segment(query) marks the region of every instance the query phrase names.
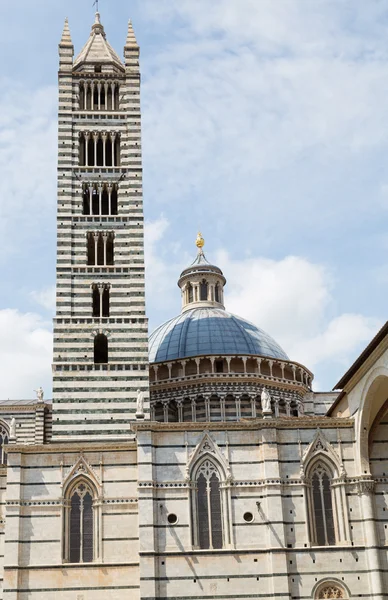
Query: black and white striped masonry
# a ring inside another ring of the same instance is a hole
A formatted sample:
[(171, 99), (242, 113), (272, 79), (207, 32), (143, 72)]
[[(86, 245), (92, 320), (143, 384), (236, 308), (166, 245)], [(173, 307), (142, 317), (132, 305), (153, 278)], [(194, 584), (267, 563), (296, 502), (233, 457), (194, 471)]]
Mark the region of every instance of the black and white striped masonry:
[(147, 321), (145, 315), (140, 91), (139, 48), (130, 22), (122, 62), (107, 40), (98, 12), (88, 40), (76, 60), (67, 19), (59, 46), (59, 118), (57, 244), (57, 301), (54, 325), (53, 404), (53, 441), (127, 440), (130, 436), (130, 421), (135, 418), (137, 390), (144, 392), (146, 417), (149, 410), (148, 393), (148, 366)]

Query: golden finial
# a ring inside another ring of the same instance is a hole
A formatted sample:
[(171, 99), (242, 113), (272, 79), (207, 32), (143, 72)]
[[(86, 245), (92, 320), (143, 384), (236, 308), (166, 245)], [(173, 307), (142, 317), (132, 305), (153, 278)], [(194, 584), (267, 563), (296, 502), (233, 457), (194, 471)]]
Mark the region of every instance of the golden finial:
[(196, 245), (200, 251), (201, 251), (204, 245), (205, 245), (205, 241), (202, 236), (201, 232), (198, 232), (198, 234), (196, 240)]

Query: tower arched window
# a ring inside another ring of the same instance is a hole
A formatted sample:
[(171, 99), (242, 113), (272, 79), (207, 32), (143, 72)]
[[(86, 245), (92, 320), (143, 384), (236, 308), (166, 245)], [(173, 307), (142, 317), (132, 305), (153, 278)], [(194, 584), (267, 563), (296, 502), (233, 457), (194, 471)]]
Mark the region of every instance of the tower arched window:
[(90, 265), (95, 265), (96, 263), (96, 257), (95, 238), (95, 234), (91, 233), (87, 233), (87, 264)]
[(111, 232), (91, 232), (87, 234), (87, 264), (93, 266), (112, 266), (114, 263), (114, 234)]
[(101, 364), (108, 363), (108, 340), (106, 335), (102, 334), (97, 334), (94, 339), (94, 364)]
[(100, 291), (97, 285), (93, 285), (92, 290), (92, 316), (95, 317), (100, 317)]
[(193, 520), (196, 525), (195, 537), (196, 545), (203, 549), (216, 549), (224, 547), (223, 516), (223, 510), (220, 485), (220, 473), (216, 466), (212, 461), (207, 459), (203, 461), (196, 473), (196, 513)]
[(85, 106), (85, 84), (84, 82), (80, 82), (79, 89), (79, 108), (80, 110), (84, 110)]
[(200, 284), (200, 300), (206, 301), (208, 298), (208, 284), (206, 280), (204, 279), (203, 279)]
[(92, 315), (97, 318), (102, 317), (109, 317), (110, 311), (110, 288), (109, 284), (94, 284), (92, 287)]
[(215, 301), (219, 303), (220, 301), (220, 287), (218, 282), (217, 282), (214, 289), (215, 299)]
[(310, 507), (311, 511), (310, 520), (312, 527), (312, 535), (313, 543), (320, 546), (336, 544), (335, 517), (333, 507), (333, 503), (332, 480), (333, 476), (326, 464), (320, 461), (313, 468), (310, 475), (311, 479), (311, 489), (312, 495), (310, 503)]
[(95, 558), (94, 554), (95, 542), (95, 531), (94, 522), (96, 521), (94, 511), (93, 501), (95, 497), (95, 493), (91, 485), (85, 479), (80, 479), (71, 489), (66, 499), (65, 528), (67, 539), (65, 545), (64, 559), (72, 563), (81, 563), (92, 562)]
[(108, 286), (103, 287), (102, 298), (102, 317), (106, 318), (110, 316), (110, 291)]
[(84, 134), (80, 134), (79, 139), (79, 165), (82, 166), (86, 166), (86, 149), (85, 145), (86, 143), (85, 136)]

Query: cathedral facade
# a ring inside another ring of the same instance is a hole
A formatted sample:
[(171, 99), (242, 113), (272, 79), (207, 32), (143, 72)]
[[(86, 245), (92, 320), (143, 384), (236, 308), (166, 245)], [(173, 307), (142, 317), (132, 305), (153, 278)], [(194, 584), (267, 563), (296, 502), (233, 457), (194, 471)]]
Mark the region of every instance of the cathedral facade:
[(329, 598), (382, 600), (388, 597), (388, 326), (384, 326), (330, 393), (312, 392), (313, 374), (307, 367), (292, 360), (268, 334), (242, 318), (228, 312), (225, 274), (205, 256), (203, 236), (198, 234), (194, 259), (179, 275), (182, 312), (156, 329), (149, 338), (145, 311), (139, 48), (130, 22), (122, 61), (109, 43), (98, 12), (88, 41), (76, 58), (67, 20), (59, 46), (59, 100), (57, 250), (57, 305), (54, 323), (53, 400), (48, 402), (39, 388), (36, 400), (0, 402), (0, 562), (1, 600), (200, 600), (259, 599), (300, 600)]

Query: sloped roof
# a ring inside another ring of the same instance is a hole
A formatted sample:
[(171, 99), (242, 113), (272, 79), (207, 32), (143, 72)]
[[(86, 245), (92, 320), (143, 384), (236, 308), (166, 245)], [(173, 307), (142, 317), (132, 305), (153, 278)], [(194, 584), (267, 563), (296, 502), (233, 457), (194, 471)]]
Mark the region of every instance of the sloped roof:
[(81, 64), (90, 63), (94, 64), (98, 62), (107, 64), (113, 64), (122, 70), (124, 70), (123, 63), (117, 54), (110, 45), (106, 38), (104, 28), (100, 21), (100, 17), (99, 13), (96, 13), (95, 23), (93, 24), (90, 36), (87, 42), (75, 60), (74, 64), (74, 68), (78, 68)]

